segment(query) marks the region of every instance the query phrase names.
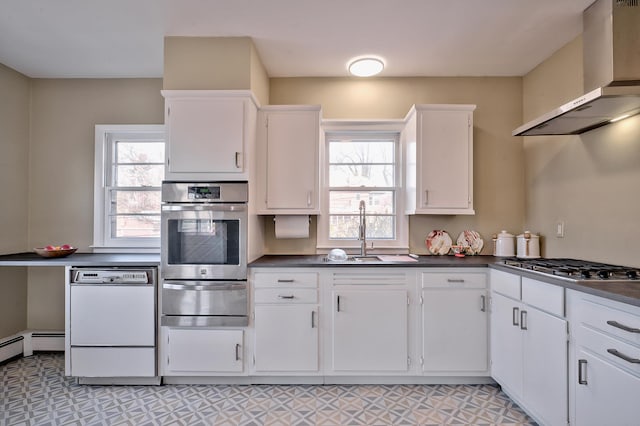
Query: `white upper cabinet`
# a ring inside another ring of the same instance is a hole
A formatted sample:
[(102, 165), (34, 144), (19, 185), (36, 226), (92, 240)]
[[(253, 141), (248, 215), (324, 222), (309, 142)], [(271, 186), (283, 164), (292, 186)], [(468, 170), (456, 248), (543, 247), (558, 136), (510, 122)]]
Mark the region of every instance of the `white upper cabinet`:
[(311, 106), (297, 105), (295, 106), (267, 106), (260, 109), (258, 116), (258, 199), (260, 214), (319, 214), (319, 192), (320, 106)]
[(406, 214), (463, 214), (468, 215), (475, 214), (473, 207), (473, 113), (476, 105), (452, 105), (435, 104), (431, 105), (415, 105), (407, 116), (407, 123), (402, 136), (405, 151), (406, 167)]
[(165, 122), (167, 139), (165, 153), (166, 159), (165, 180), (245, 180), (249, 177), (247, 162), (252, 139), (255, 137), (255, 120), (257, 108), (249, 91), (174, 90), (161, 92), (165, 98)]

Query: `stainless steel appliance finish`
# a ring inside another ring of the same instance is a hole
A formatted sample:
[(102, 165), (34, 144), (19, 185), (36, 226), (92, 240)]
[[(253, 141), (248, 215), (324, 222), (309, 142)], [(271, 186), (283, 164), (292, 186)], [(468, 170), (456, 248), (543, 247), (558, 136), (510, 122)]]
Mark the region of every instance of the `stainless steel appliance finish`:
[(161, 232), (161, 267), (163, 279), (246, 279), (247, 249), (247, 211), (248, 191), (247, 182), (198, 182), (194, 183), (176, 182), (162, 182)]
[(543, 275), (574, 282), (592, 282), (596, 281), (617, 282), (638, 282), (640, 285), (640, 271), (638, 268), (572, 259), (562, 258), (541, 258), (539, 259), (507, 259), (501, 262), (505, 265), (512, 268), (525, 270)]
[[(140, 384), (160, 384), (157, 372), (157, 307), (157, 268), (153, 267), (82, 267), (70, 268), (68, 333), (69, 337), (70, 375), (79, 377), (80, 383), (92, 383), (92, 379), (119, 378), (122, 380), (136, 378)], [(110, 383), (119, 383), (114, 379), (110, 379)]]
[(247, 182), (167, 182), (162, 184), (161, 236), (162, 306), (161, 326), (248, 326), (247, 251), (248, 189)]
[(561, 106), (521, 126), (512, 132), (514, 136), (559, 135), (579, 134), (607, 124), (618, 117), (640, 113), (640, 33), (640, 5), (637, 0), (597, 0), (583, 12), (583, 49), (584, 95)]
[(165, 280), (163, 284), (161, 325), (170, 326), (248, 326), (248, 293), (246, 281), (215, 281)]

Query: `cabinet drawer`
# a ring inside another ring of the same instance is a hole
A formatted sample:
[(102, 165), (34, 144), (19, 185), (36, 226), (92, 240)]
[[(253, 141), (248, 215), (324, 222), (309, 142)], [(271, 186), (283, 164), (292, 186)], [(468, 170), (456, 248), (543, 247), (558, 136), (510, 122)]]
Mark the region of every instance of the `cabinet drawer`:
[(559, 286), (538, 281), (527, 278), (522, 278), (522, 301), (527, 304), (538, 308), (554, 315), (564, 317), (564, 288)]
[(426, 272), (422, 274), (422, 288), (486, 288), (487, 281), (485, 273), (466, 273), (462, 272), (458, 273), (430, 273)]
[(255, 303), (259, 304), (300, 303), (312, 303), (314, 304), (318, 302), (317, 290), (313, 289), (299, 289), (297, 288), (293, 289), (289, 288), (273, 289), (270, 288), (266, 289), (257, 289), (255, 292)]
[(317, 288), (318, 274), (314, 272), (276, 272), (272, 273), (268, 272), (258, 272), (254, 274), (254, 284), (255, 288), (267, 288), (298, 287), (306, 287)]
[(521, 278), (519, 275), (496, 270), (491, 270), (491, 289), (496, 292), (515, 299), (518, 300), (521, 298)]
[[(584, 324), (590, 327), (595, 328), (614, 336), (630, 342), (636, 345), (640, 346), (640, 309), (627, 305), (620, 306), (620, 308), (600, 303), (601, 298), (592, 298), (586, 296), (578, 296), (578, 300), (572, 313), (572, 316), (578, 324)], [(602, 299), (605, 304), (606, 300)]]
[(577, 328), (576, 335), (576, 341), (586, 350), (611, 363), (629, 371), (640, 377), (640, 347), (627, 343), (596, 330), (581, 325)]

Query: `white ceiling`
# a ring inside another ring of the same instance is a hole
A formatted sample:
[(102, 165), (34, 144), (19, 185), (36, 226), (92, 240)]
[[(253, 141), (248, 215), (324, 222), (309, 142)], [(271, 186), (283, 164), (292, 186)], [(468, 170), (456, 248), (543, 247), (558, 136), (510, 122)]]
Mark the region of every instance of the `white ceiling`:
[(0, 0), (0, 62), (28, 76), (38, 78), (88, 77), (161, 77), (163, 70), (163, 39), (164, 35), (187, 36), (248, 36), (252, 38), (270, 77), (317, 76), (347, 76), (346, 65), (351, 57), (373, 54), (383, 58), (387, 65), (381, 76), (522, 76), (582, 31), (581, 12), (595, 0), (85, 0)]

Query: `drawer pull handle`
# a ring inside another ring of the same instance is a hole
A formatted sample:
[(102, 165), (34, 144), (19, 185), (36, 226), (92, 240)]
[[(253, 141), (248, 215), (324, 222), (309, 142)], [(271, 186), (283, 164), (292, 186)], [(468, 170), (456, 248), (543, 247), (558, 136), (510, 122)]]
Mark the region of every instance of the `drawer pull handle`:
[(236, 344), (235, 347), (235, 360), (238, 361), (240, 360), (240, 344)]
[(481, 302), (481, 306), (480, 311), (482, 312), (486, 312), (486, 297), (485, 295), (481, 295), (480, 298)]
[(523, 330), (528, 330), (527, 323), (526, 324), (527, 315), (527, 311), (523, 310), (521, 311), (520, 312), (520, 329)]
[(293, 295), (278, 295), (278, 298), (281, 299), (285, 299), (290, 300), (295, 298), (295, 296)]
[(341, 296), (337, 295), (337, 301), (336, 305), (337, 309), (337, 312), (340, 312), (340, 297)]
[(294, 279), (278, 279), (277, 282), (280, 283), (293, 283), (294, 281)]
[(628, 332), (635, 333), (640, 333), (640, 329), (627, 326), (616, 321), (611, 320), (606, 322), (609, 325), (623, 330)]
[(311, 312), (311, 328), (315, 328), (315, 312), (313, 309)]
[(586, 374), (583, 375), (583, 372), (587, 373), (585, 372), (587, 371), (583, 368), (587, 366), (587, 360), (583, 359), (579, 359), (578, 362), (578, 384), (583, 385), (587, 385)]
[(512, 313), (512, 325), (517, 327), (519, 324), (518, 318), (519, 316), (519, 309), (518, 307), (514, 307)]
[(447, 282), (452, 283), (463, 283), (466, 281), (463, 279), (447, 279)]
[(640, 359), (631, 357), (622, 353), (615, 349), (607, 349), (607, 352), (630, 363), (635, 364), (640, 364)]

